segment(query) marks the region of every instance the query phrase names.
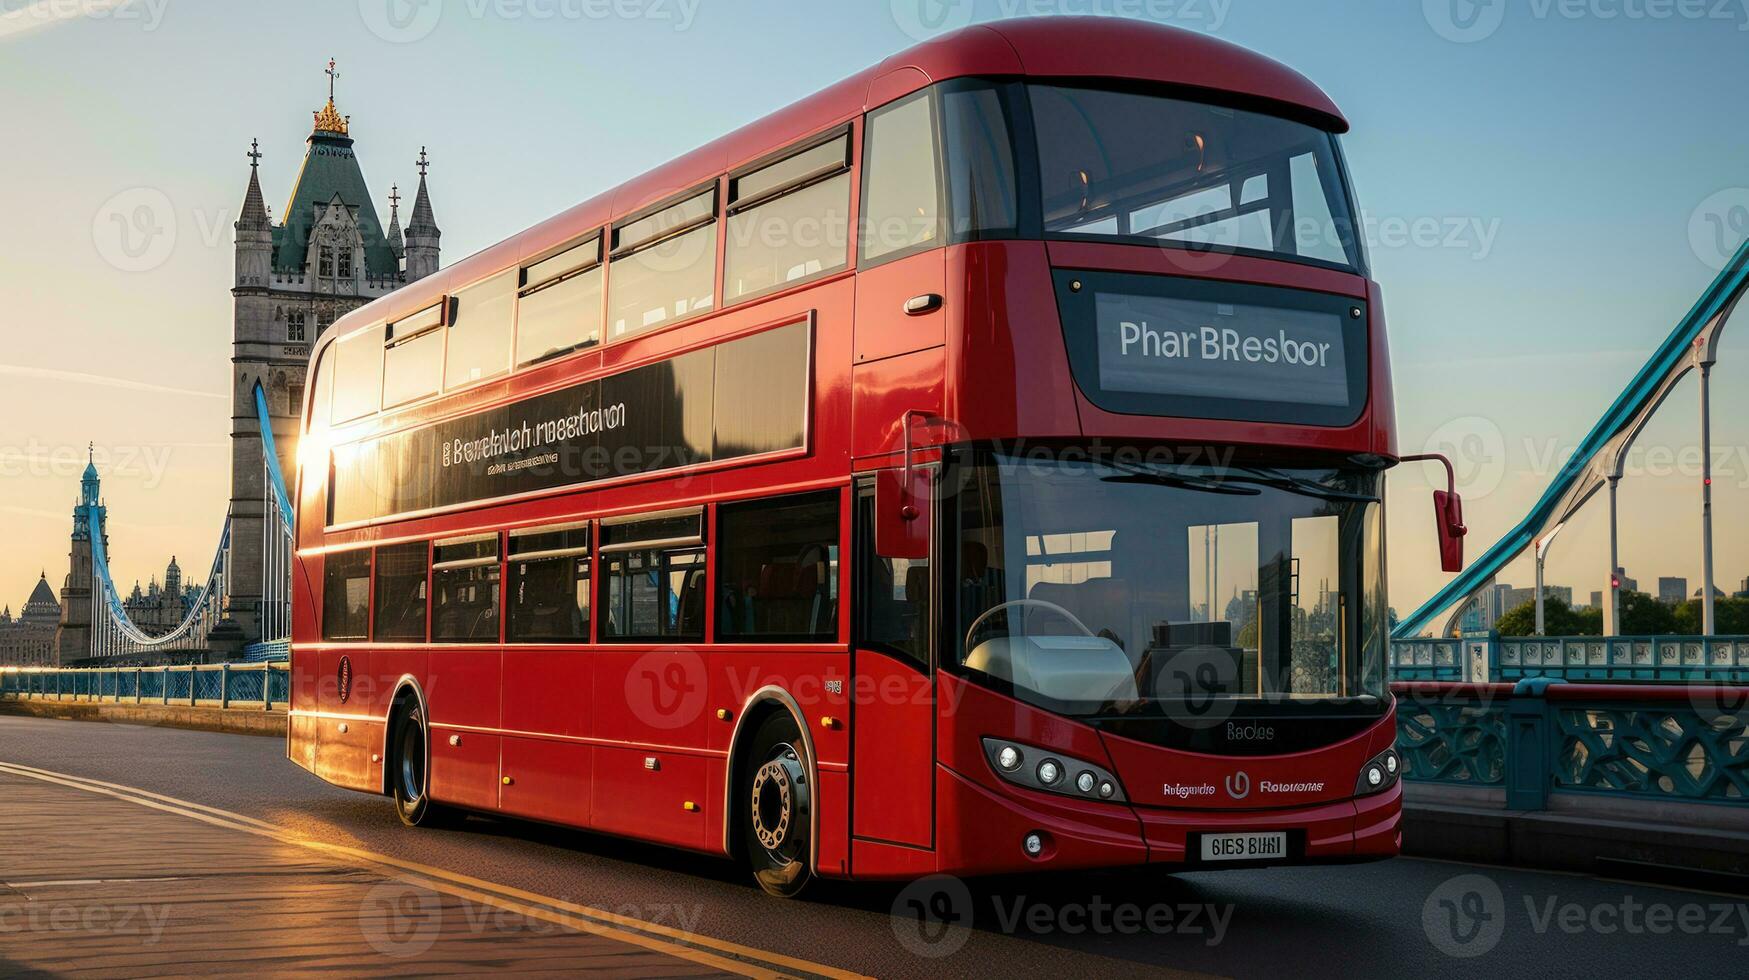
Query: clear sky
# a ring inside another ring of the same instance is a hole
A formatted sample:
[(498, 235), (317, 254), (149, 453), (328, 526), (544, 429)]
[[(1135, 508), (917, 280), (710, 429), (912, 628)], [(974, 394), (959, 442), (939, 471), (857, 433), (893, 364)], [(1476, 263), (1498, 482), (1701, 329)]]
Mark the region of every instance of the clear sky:
[[(1473, 554), (1518, 520), (1572, 447), (1749, 231), (1749, 134), (1740, 100), (1749, 87), (1749, 0), (1372, 0), (1321, 4), (1304, 0), (876, 0), (852, 3), (701, 0), (0, 0), (0, 80), (9, 100), (0, 214), (0, 605), (20, 606), (42, 567), (59, 587), (79, 470), (92, 440), (104, 465), (115, 577), (124, 584), (160, 573), (173, 552), (196, 580), (212, 555), (228, 492), (227, 402), (233, 222), (244, 193), (249, 139), (261, 139), (263, 189), (277, 216), (292, 186), (331, 56), (340, 62), (339, 98), (381, 212), (391, 183), (409, 188), (420, 145), (431, 149), (431, 191), (449, 262), (901, 49), (939, 25), (1025, 14), (1100, 12), (1157, 19), (1218, 35), (1291, 64), (1326, 89), (1354, 123), (1346, 142), (1390, 316), (1400, 433), (1405, 452), (1450, 442), (1464, 466)], [(1644, 438), (1640, 470), (1623, 488), (1624, 564), (1648, 588), (1660, 573), (1700, 578), (1695, 392), (1687, 382)], [(1731, 592), (1749, 571), (1749, 400), (1741, 330), (1716, 373), (1718, 580)], [(1420, 472), (1392, 476), (1392, 604), (1407, 612), (1440, 583)], [(1608, 556), (1596, 505), (1556, 547), (1549, 578), (1586, 594), (1603, 586)], [(133, 255), (118, 246), (118, 227), (143, 215), (171, 215), (154, 248)], [(1523, 563), (1504, 579), (1529, 585)]]

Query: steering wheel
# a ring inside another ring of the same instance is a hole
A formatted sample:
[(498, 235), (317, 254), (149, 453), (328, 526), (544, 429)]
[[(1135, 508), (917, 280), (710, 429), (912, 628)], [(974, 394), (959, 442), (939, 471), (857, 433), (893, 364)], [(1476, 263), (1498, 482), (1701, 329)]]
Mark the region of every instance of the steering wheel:
[[(980, 626), (995, 613), (1014, 607), (1027, 606), (1037, 606), (1061, 615), (1081, 631), (1084, 635), (1092, 637), (1097, 635), (1068, 610), (1052, 602), (1028, 598), (1021, 598), (1006, 601), (990, 608), (976, 618), (966, 632), (966, 645), (969, 650), (972, 638)], [(1022, 635), (1026, 635), (1023, 626)]]

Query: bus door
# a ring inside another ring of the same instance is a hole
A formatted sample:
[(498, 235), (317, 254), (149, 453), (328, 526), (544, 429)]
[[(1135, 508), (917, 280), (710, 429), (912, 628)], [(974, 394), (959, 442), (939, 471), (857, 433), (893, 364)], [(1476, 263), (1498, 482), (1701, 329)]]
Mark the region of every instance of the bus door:
[[(893, 517), (880, 511), (897, 508), (889, 491), (896, 488), (900, 471), (894, 470), (859, 485), (856, 493), (853, 643), (853, 836), (863, 839), (932, 850), (934, 842), (935, 688), (932, 659), (934, 575), (930, 504), (919, 505), (920, 515), (903, 530), (912, 541), (894, 543)], [(932, 470), (918, 470), (919, 480), (933, 480)], [(887, 521), (887, 533), (877, 535), (877, 522)], [(889, 483), (877, 494), (877, 482)]]

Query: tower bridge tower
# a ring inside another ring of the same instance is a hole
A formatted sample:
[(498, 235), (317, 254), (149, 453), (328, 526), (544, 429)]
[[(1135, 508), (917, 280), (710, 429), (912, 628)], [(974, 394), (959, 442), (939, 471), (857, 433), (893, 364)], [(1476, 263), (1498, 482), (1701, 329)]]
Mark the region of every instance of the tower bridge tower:
[(426, 184), (427, 159), (422, 146), (414, 211), (403, 242), (395, 193), (389, 229), (381, 225), (350, 134), (350, 117), (339, 114), (334, 97), (339, 72), (331, 59), (327, 67), (328, 100), (315, 114), (299, 174), (277, 224), (267, 211), (259, 181), (260, 144), (251, 142), (249, 183), (235, 231), (231, 531), (226, 611), (247, 639), (259, 639), (265, 479), (254, 389), (259, 382), (263, 389), (281, 469), (289, 478), (296, 472), (297, 434), (304, 398), (308, 362), (315, 340), (340, 316), (438, 269), (438, 232)]

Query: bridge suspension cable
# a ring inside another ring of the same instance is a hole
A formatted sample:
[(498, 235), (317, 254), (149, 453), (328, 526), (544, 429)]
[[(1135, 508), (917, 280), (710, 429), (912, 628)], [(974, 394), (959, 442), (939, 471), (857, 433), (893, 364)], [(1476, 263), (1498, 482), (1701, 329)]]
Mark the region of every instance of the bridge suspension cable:
[[(1656, 412), (1677, 382), (1691, 370), (1700, 370), (1703, 380), (1716, 357), (1718, 336), (1749, 287), (1749, 242), (1745, 242), (1579, 445), (1525, 518), (1461, 573), (1395, 627), (1393, 639), (1413, 639), (1440, 614), (1456, 605), (1460, 613), (1511, 561), (1533, 546), (1546, 556), (1547, 544), (1580, 507), (1605, 486), (1612, 492), (1611, 532), (1614, 536), (1614, 490), (1621, 477), (1623, 457), (1648, 420)], [(1706, 492), (1703, 550), (1711, 552), (1710, 487)], [(1710, 457), (1710, 432), (1706, 431), (1706, 389), (1702, 384), (1703, 457)], [(1711, 562), (1708, 554), (1705, 592), (1710, 630)], [(1606, 599), (1613, 619), (1616, 588), (1612, 580)], [(1613, 539), (1611, 577), (1616, 573)]]
[[(226, 512), (209, 573), (201, 588), (186, 602), (180, 621), (162, 632), (141, 627), (133, 621), (111, 575), (103, 526), (95, 509), (84, 511), (84, 530), (92, 542), (91, 625), (89, 656), (100, 659), (205, 649), (215, 627), (227, 616), (226, 599), (237, 590), (232, 546), (237, 543), (237, 514)], [(284, 641), (290, 634), (290, 585), (294, 514), (278, 459), (265, 393), (258, 382), (252, 394), (262, 445), (262, 513), (260, 535), (261, 573), (259, 609), (254, 610), (262, 642)], [(168, 596), (172, 603), (183, 603), (183, 595)]]

